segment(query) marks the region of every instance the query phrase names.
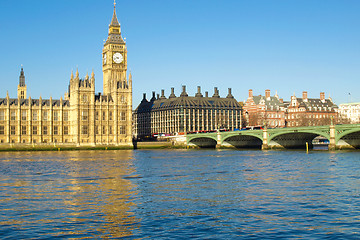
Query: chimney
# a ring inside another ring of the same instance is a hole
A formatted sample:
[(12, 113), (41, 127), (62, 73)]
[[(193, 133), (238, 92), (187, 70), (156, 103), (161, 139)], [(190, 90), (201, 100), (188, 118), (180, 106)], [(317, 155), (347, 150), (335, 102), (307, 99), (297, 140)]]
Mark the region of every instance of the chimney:
[(320, 99), (321, 101), (325, 101), (325, 93), (324, 92), (320, 92)]
[(270, 99), (270, 91), (271, 90), (267, 89), (265, 91), (265, 97), (266, 99)]
[(169, 97), (170, 98), (176, 98), (176, 95), (174, 93), (174, 89), (172, 86), (171, 91), (171, 93)]
[(218, 97), (220, 97), (219, 92), (217, 88), (218, 87), (214, 87), (214, 95), (212, 97), (220, 98)]
[(161, 98), (160, 97), (160, 94), (157, 94), (157, 99)]
[(155, 91), (152, 92), (152, 97), (150, 101), (155, 101), (156, 100), (155, 95)]
[(208, 98), (209, 97), (208, 92), (209, 91), (205, 91), (205, 97)]
[(251, 89), (249, 89), (249, 98), (252, 98), (253, 96), (253, 90)]
[(143, 93), (143, 99), (146, 99), (146, 93)]
[(187, 97), (188, 95), (186, 92), (186, 87), (184, 84), (182, 87), (182, 92), (180, 96), (183, 97)]
[(163, 90), (162, 88), (161, 93), (160, 99), (166, 99), (164, 92), (164, 88)]
[(227, 98), (234, 98), (231, 92), (232, 92), (232, 89), (230, 88), (228, 88), (228, 93)]
[(201, 88), (199, 85), (197, 88), (197, 92), (195, 96), (196, 97), (203, 97), (203, 95), (201, 93)]
[(308, 98), (307, 91), (303, 91), (302, 96), (303, 100), (306, 101), (307, 101)]

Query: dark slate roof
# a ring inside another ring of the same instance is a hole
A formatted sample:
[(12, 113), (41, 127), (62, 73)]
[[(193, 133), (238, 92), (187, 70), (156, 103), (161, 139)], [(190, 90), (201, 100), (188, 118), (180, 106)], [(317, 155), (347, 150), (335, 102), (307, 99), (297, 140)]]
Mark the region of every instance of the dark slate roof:
[(265, 96), (260, 95), (258, 96), (253, 96), (253, 100), (256, 105), (263, 104), (265, 105), (266, 109), (271, 110), (272, 107), (274, 110), (279, 109), (285, 106), (284, 103), (280, 102), (279, 98), (278, 97), (270, 96), (270, 98), (266, 98)]
[(120, 25), (117, 18), (116, 14), (116, 10), (114, 5), (114, 10), (112, 20), (110, 26), (119, 27), (120, 27)]
[(300, 107), (304, 107), (306, 110), (313, 111), (314, 111), (315, 106), (317, 108), (321, 107), (322, 108), (326, 108), (328, 111), (328, 108), (331, 108), (333, 110), (338, 107), (337, 105), (333, 103), (331, 99), (326, 99), (323, 101), (322, 101), (318, 98), (308, 98), (305, 102), (303, 98), (297, 98), (298, 103), (299, 101)]
[[(9, 98), (9, 105), (12, 106), (10, 105), (18, 106), (20, 99), (20, 106), (29, 106), (29, 102), (31, 105), (32, 106), (39, 106), (40, 102), (40, 100), (38, 99), (34, 99), (28, 100), (30, 99), (25, 99)], [(42, 106), (50, 106), (50, 100), (48, 99), (42, 99), (41, 102)], [(52, 106), (60, 106), (60, 100), (58, 100), (52, 99)], [(7, 98), (0, 98), (0, 105), (7, 105)], [(63, 100), (62, 102), (63, 106), (67, 106), (68, 107), (70, 106), (70, 102), (67, 100)]]
[(105, 44), (105, 45), (110, 43), (115, 44), (125, 44), (125, 43), (121, 35), (122, 34), (114, 34), (113, 33), (109, 34), (109, 35)]
[(150, 111), (162, 110), (173, 109), (178, 108), (182, 106), (186, 108), (213, 109), (217, 108), (218, 109), (240, 109), (242, 108), (235, 98), (231, 97), (226, 98), (212, 97), (197, 97), (187, 96), (186, 97), (184, 93), (183, 96), (177, 97), (157, 99), (156, 100), (148, 101), (144, 98), (134, 112), (139, 113)]

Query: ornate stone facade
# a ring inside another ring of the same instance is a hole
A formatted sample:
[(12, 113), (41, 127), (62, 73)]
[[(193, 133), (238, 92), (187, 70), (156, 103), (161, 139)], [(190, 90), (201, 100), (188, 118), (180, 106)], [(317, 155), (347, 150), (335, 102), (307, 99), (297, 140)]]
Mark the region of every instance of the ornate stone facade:
[(130, 73), (127, 77), (127, 53), (126, 44), (121, 35), (121, 29), (116, 15), (115, 4), (113, 16), (110, 26), (108, 38), (104, 45), (103, 52), (103, 76), (104, 94), (95, 94), (95, 78), (94, 73), (82, 79), (78, 78), (80, 72), (76, 71), (75, 76), (71, 73), (69, 92), (65, 94), (65, 98), (58, 100), (26, 97), (27, 93), (27, 87), (25, 83), (25, 75), (22, 68), (20, 74), (17, 98), (10, 98), (8, 93), (6, 98), (0, 98), (0, 143), (30, 143), (34, 144), (47, 143), (86, 145), (104, 144), (123, 145), (132, 145), (132, 78)]

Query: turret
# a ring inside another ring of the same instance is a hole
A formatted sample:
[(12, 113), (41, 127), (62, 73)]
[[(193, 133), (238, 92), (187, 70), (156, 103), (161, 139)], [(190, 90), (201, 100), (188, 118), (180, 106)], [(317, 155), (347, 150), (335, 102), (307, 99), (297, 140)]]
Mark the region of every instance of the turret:
[(17, 93), (18, 99), (25, 99), (27, 94), (27, 88), (25, 82), (25, 77), (24, 72), (22, 67), (21, 70), (19, 79), (19, 83)]
[(94, 70), (92, 70), (90, 82), (91, 86), (94, 87), (95, 83), (95, 77)]

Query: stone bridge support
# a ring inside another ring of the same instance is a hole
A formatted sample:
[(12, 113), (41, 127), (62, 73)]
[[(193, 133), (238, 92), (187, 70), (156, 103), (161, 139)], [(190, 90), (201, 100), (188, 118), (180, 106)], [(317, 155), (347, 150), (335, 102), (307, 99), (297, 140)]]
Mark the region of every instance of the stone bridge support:
[(264, 130), (263, 128), (263, 140), (262, 149), (264, 150), (269, 149), (268, 142), (268, 132), (266, 127)]
[(330, 125), (330, 137), (329, 141), (328, 150), (335, 150), (336, 148), (336, 141), (335, 136), (336, 130), (335, 132), (335, 127), (332, 123), (332, 125)]
[(217, 132), (217, 141), (216, 148), (220, 148), (221, 146), (221, 135), (219, 129)]

